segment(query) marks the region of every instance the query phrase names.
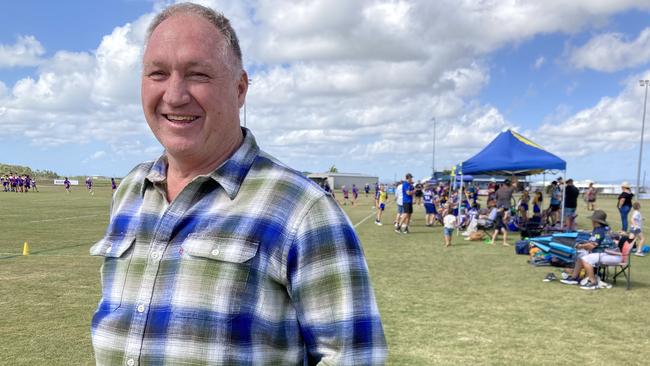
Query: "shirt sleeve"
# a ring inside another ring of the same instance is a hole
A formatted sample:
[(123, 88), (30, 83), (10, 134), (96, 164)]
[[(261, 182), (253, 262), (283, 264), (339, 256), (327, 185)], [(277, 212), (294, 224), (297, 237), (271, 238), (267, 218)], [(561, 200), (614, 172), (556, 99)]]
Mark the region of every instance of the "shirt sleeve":
[(310, 209), (297, 228), (296, 235), (287, 253), (286, 264), (288, 291), (297, 312), (307, 353), (307, 361), (309, 365), (384, 365), (387, 354), (387, 348), (380, 317), (369, 276), (368, 269), (360, 242), (350, 222), (333, 200), (328, 197), (321, 197)]

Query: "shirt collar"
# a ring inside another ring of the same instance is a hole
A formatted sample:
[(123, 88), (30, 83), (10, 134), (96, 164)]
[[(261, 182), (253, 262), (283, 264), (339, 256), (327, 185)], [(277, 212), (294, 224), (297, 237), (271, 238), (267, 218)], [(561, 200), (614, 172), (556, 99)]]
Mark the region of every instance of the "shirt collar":
[[(213, 171), (207, 175), (222, 186), (231, 200), (235, 198), (256, 157), (259, 155), (260, 150), (251, 131), (246, 128), (242, 127), (242, 131), (244, 135), (243, 141), (239, 148), (223, 163)], [(153, 184), (164, 182), (166, 180), (167, 164), (167, 160), (166, 155), (162, 154), (154, 163), (145, 177), (145, 181), (140, 192), (144, 194), (148, 181)]]

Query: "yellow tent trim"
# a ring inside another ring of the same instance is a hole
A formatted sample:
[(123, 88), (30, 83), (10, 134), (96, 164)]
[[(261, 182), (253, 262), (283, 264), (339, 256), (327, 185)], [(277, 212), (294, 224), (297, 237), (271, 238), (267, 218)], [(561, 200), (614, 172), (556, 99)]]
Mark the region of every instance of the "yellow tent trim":
[(544, 148), (528, 139), (519, 134), (514, 131), (510, 130), (510, 131), (513, 135), (515, 137), (522, 142), (530, 146), (543, 150), (545, 150)]

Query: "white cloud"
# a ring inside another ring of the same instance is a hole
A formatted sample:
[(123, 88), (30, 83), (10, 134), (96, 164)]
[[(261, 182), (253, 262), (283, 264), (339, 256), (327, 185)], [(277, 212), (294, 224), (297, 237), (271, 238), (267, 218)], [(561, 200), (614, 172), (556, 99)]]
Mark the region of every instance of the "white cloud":
[[(524, 42), (539, 34), (575, 32), (604, 24), (611, 14), (637, 7), (649, 8), (647, 1), (617, 1), (593, 0), (526, 2), (516, 0), (460, 1), (402, 1), (398, 0), (354, 1), (349, 0), (283, 1), (268, 0), (244, 1), (207, 0), (201, 2), (222, 10), (231, 20), (241, 40), (245, 63), (253, 79), (247, 103), (248, 124), (259, 138), (261, 146), (297, 168), (324, 168), (334, 163), (345, 171), (345, 165), (355, 160), (378, 161), (377, 166), (400, 165), (407, 160), (417, 164), (429, 164), (418, 157), (428, 155), (432, 148), (432, 117), (436, 116), (439, 151), (436, 164), (442, 167), (467, 157), (493, 138), (498, 132), (512, 125), (497, 108), (473, 100), (491, 80), (485, 57), (503, 46)], [(139, 103), (139, 81), (141, 50), (145, 29), (152, 15), (146, 14), (133, 22), (118, 26), (97, 43), (97, 49), (91, 52), (73, 52), (59, 50), (46, 60), (37, 52), (32, 64), (38, 64), (37, 73), (3, 89), (0, 83), (0, 135), (20, 135), (41, 147), (102, 142), (107, 144), (106, 154), (115, 157), (135, 156), (148, 160), (162, 151), (148, 131)], [(556, 133), (557, 127), (549, 124), (544, 133)], [(546, 60), (540, 56), (535, 65), (542, 66)]]
[(545, 62), (545, 58), (542, 56), (541, 56), (537, 58), (533, 65), (534, 70), (535, 69), (539, 69), (543, 66)]
[(586, 44), (581, 47), (571, 50), (569, 57), (571, 64), (578, 68), (588, 68), (599, 71), (612, 72), (645, 64), (650, 61), (650, 28), (645, 28), (634, 41), (626, 39), (624, 35), (619, 33), (608, 33), (596, 36), (589, 40)]
[[(581, 110), (565, 118), (559, 124), (554, 121), (558, 118), (550, 118), (532, 135), (539, 136), (541, 141), (549, 141), (546, 147), (562, 156), (576, 157), (599, 153), (623, 150), (633, 148), (639, 148), (637, 142), (640, 137), (644, 95), (644, 88), (638, 85), (638, 78), (650, 79), (650, 71), (646, 71), (644, 74), (624, 80), (625, 86), (618, 96), (608, 96), (601, 98), (595, 106)], [(559, 108), (557, 113), (564, 116), (566, 112), (566, 108)], [(650, 134), (646, 128), (646, 136)]]
[(41, 60), (41, 56), (45, 53), (45, 49), (35, 37), (30, 35), (25, 36), (18, 36), (15, 44), (11, 45), (6, 45), (0, 44), (0, 68), (14, 67), (19, 66), (35, 66), (39, 64)]

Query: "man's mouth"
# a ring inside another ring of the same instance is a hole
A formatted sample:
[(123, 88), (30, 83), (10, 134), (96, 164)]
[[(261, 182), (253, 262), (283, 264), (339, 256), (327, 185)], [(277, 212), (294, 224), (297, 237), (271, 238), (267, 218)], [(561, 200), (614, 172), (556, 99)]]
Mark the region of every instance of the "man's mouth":
[(193, 121), (199, 118), (198, 116), (184, 115), (164, 114), (163, 113), (163, 117), (164, 117), (169, 121), (175, 123), (188, 123)]

